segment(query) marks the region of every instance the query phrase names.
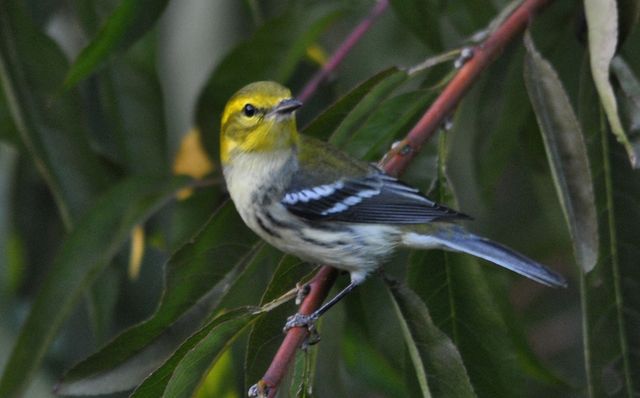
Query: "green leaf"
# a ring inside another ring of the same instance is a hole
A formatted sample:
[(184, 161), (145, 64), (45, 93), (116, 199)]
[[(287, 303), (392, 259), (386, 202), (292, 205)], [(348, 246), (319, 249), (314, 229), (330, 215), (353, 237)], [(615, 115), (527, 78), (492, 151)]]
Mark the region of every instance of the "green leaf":
[(79, 55), (67, 74), (64, 84), (66, 88), (72, 87), (90, 74), (110, 55), (116, 51), (126, 49), (154, 26), (160, 16), (168, 4), (168, 0), (122, 0), (93, 40), (89, 44)]
[(206, 376), (208, 370), (233, 341), (257, 316), (255, 308), (239, 308), (223, 314), (215, 318), (187, 339), (164, 364), (152, 373), (134, 392), (131, 396), (132, 398), (153, 397), (192, 397), (202, 379)]
[(99, 127), (105, 137), (105, 141), (118, 144), (110, 154), (113, 159), (122, 158), (121, 162), (127, 171), (138, 174), (163, 173), (168, 174), (170, 170), (167, 146), (163, 93), (154, 62), (156, 58), (155, 38), (149, 36), (140, 40), (124, 55), (109, 63), (109, 68), (98, 75), (97, 83), (103, 93), (100, 103), (100, 108), (96, 110)]
[(390, 284), (389, 289), (399, 320), (401, 324), (409, 351), (424, 397), (476, 397), (459, 352), (449, 337), (436, 326), (430, 316), (427, 308), (417, 295), (406, 286), (401, 284)]
[(86, 137), (90, 135), (82, 117), (83, 112), (76, 92), (59, 93), (58, 89), (67, 68), (66, 59), (54, 42), (36, 28), (19, 2), (1, 2), (0, 7), (0, 77), (9, 108), (21, 139), (53, 194), (61, 216), (66, 226), (70, 229), (75, 221), (88, 207), (96, 195), (106, 186), (109, 174), (93, 153)]
[(524, 75), (527, 88), (540, 128), (557, 192), (572, 239), (576, 261), (585, 273), (591, 271), (597, 262), (599, 240), (593, 183), (588, 160), (586, 146), (581, 128), (562, 83), (551, 64), (537, 51), (528, 30), (524, 40), (527, 51), (525, 62)]
[(442, 38), (440, 33), (438, 5), (436, 1), (430, 0), (391, 0), (391, 6), (402, 23), (408, 28), (428, 47), (435, 52), (443, 50)]
[[(407, 372), (403, 369), (394, 366), (372, 339), (357, 330), (353, 323), (359, 323), (359, 319), (350, 319), (346, 322), (351, 326), (339, 331), (340, 350), (344, 358), (346, 370), (352, 378), (367, 386), (370, 391), (379, 391), (383, 396), (396, 397), (402, 397), (411, 396), (406, 382), (407, 374), (409, 378), (416, 378), (415, 372)], [(323, 350), (325, 341), (323, 340), (319, 348)], [(323, 336), (327, 331), (327, 327), (323, 327)], [(396, 353), (402, 352), (399, 349)]]
[(404, 71), (398, 70), (381, 80), (366, 93), (361, 99), (349, 112), (331, 134), (330, 141), (335, 145), (342, 148), (352, 136), (355, 130), (360, 127), (365, 120), (377, 109), (381, 102), (385, 99), (408, 78), (408, 74)]
[(312, 120), (303, 130), (304, 134), (321, 139), (328, 139), (343, 121), (363, 98), (372, 90), (380, 84), (388, 79), (395, 80), (398, 73), (404, 73), (393, 67), (377, 73), (352, 89), (346, 94)]
[(26, 319), (0, 382), (0, 397), (16, 397), (23, 391), (34, 372), (39, 366), (46, 351), (62, 323), (67, 317), (83, 291), (87, 289), (96, 275), (108, 264), (128, 238), (132, 227), (142, 222), (171, 197), (186, 181), (182, 178), (169, 180), (146, 176), (129, 178), (121, 182), (104, 195), (79, 223), (65, 241), (52, 266), (51, 271), (41, 288)]
[(407, 132), (427, 108), (427, 104), (433, 100), (435, 93), (428, 91), (412, 91), (388, 99), (382, 102), (361, 127), (351, 135), (343, 149), (356, 158), (371, 161), (377, 160), (389, 150), (394, 139), (399, 139)]
[(617, 2), (618, 11), (620, 16), (619, 41), (619, 48), (624, 43), (640, 20), (640, 0), (622, 0)]
[(626, 150), (631, 164), (635, 168), (640, 168), (640, 145), (631, 143), (622, 125), (614, 92), (609, 78), (611, 61), (614, 57), (618, 41), (618, 13), (616, 0), (585, 0), (585, 14), (588, 26), (589, 50), (592, 76), (613, 133)]
[(152, 317), (122, 333), (103, 348), (71, 369), (57, 388), (58, 393), (66, 395), (82, 395), (90, 393), (108, 393), (132, 389), (163, 362), (188, 336), (200, 327), (202, 323), (214, 310), (248, 259), (254, 255), (256, 238), (244, 224), (228, 201), (210, 219), (198, 234), (172, 256), (166, 267), (166, 284), (160, 304)]
[(580, 117), (589, 147), (600, 234), (600, 244), (598, 262), (589, 274), (581, 273), (581, 298), (583, 322), (585, 368), (587, 379), (587, 392), (590, 397), (611, 396), (634, 397), (640, 393), (640, 319), (638, 312), (640, 305), (640, 292), (637, 287), (640, 283), (640, 269), (637, 265), (640, 249), (637, 243), (640, 235), (640, 176), (627, 162), (621, 147), (615, 144), (607, 130), (606, 118), (599, 105), (596, 91), (588, 77), (590, 72), (585, 65), (580, 83)]
[[(407, 278), (410, 286), (425, 302), (437, 327), (449, 336), (461, 354), (474, 389), (478, 395), (495, 397), (524, 395), (522, 386), (525, 380), (525, 366), (514, 353), (521, 355), (507, 326), (496, 296), (507, 293), (502, 289), (496, 290), (496, 286), (490, 284), (483, 264), (468, 255), (435, 250), (413, 252), (409, 260), (410, 266)], [(437, 202), (456, 207), (452, 191), (449, 187), (445, 166), (447, 150), (446, 141), (449, 135), (441, 135), (438, 152), (439, 156), (438, 177), (432, 195)]]
[[(529, 111), (529, 103), (523, 79), (523, 70), (522, 55), (519, 48), (512, 52), (505, 52), (503, 57), (495, 61), (494, 67), (501, 72), (484, 76), (475, 84), (476, 88), (466, 96), (465, 100), (470, 114), (465, 116), (464, 123), (470, 126), (460, 128), (469, 144), (469, 148), (456, 148), (464, 153), (470, 149), (473, 162), (468, 166), (474, 169), (474, 182), (481, 191), (479, 205), (483, 203), (493, 204), (500, 199), (496, 197), (497, 187), (505, 173), (505, 164), (509, 164), (519, 152), (523, 133), (531, 126), (536, 127), (533, 112)], [(498, 89), (501, 95), (495, 94)]]

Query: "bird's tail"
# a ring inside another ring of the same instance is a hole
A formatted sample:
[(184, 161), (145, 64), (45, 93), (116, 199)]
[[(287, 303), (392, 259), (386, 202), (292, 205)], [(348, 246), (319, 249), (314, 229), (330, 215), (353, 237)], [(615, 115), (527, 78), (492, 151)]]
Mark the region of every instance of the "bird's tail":
[(422, 249), (437, 248), (470, 254), (489, 261), (540, 283), (553, 287), (567, 287), (567, 280), (561, 275), (509, 248), (485, 238), (472, 234), (457, 226), (450, 227), (423, 234), (416, 232), (405, 233), (403, 237), (403, 244), (409, 247)]

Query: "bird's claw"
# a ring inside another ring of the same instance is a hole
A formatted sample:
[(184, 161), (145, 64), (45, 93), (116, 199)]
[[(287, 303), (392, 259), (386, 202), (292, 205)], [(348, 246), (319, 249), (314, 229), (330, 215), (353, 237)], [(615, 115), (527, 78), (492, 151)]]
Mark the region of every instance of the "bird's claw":
[(260, 381), (249, 388), (248, 393), (248, 397), (253, 398), (267, 398), (270, 392), (270, 388), (268, 384), (263, 380), (260, 380)]
[(296, 286), (297, 291), (296, 294), (295, 304), (299, 306), (309, 293), (311, 289), (310, 284), (305, 284), (303, 285), (299, 283)]
[(283, 332), (286, 333), (291, 329), (297, 327), (302, 327), (307, 329), (308, 335), (303, 344), (303, 349), (309, 346), (316, 344), (320, 341), (320, 336), (318, 332), (316, 327), (316, 323), (318, 319), (318, 315), (312, 314), (308, 315), (296, 313), (288, 318), (283, 329)]

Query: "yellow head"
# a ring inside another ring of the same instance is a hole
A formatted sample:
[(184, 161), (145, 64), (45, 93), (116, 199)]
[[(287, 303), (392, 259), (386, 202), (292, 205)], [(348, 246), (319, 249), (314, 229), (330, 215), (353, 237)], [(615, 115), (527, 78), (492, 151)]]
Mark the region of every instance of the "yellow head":
[(290, 90), (275, 82), (264, 81), (252, 83), (242, 88), (231, 97), (225, 107), (221, 122), (221, 140), (220, 144), (221, 160), (223, 164), (229, 163), (235, 153), (270, 151), (294, 147), (299, 139), (295, 120), (294, 111), (300, 107), (302, 103), (292, 98)]

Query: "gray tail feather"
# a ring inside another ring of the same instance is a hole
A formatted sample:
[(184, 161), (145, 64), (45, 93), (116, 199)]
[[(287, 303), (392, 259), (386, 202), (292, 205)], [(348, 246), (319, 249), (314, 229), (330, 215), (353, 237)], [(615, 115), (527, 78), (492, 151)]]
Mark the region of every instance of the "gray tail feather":
[[(430, 246), (436, 245), (444, 249), (448, 249), (454, 251), (467, 253), (494, 263), (542, 284), (553, 287), (567, 287), (567, 280), (561, 275), (515, 251), (503, 245), (465, 231), (460, 228), (454, 228), (431, 234), (425, 238), (429, 240)], [(416, 235), (409, 246), (420, 247), (420, 238)]]

